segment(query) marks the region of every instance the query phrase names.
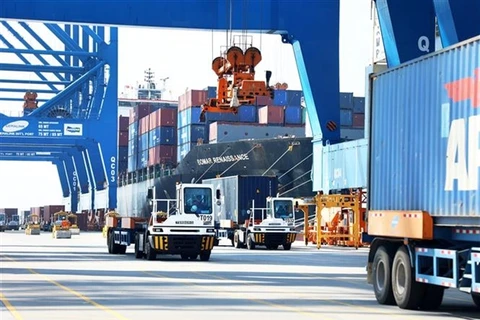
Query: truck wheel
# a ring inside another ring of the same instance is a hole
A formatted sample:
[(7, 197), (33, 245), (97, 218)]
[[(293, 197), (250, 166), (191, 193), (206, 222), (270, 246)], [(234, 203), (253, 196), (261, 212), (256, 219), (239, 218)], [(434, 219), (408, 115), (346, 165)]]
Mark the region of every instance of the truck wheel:
[(110, 254), (114, 254), (113, 249), (114, 251), (113, 246), (113, 236), (112, 232), (108, 232), (107, 238), (107, 242), (108, 252)]
[(144, 253), (140, 251), (139, 247), (139, 236), (137, 233), (135, 236), (135, 257), (136, 259), (140, 259), (143, 258), (144, 254)]
[(395, 300), (392, 289), (391, 273), (392, 259), (387, 250), (384, 246), (380, 246), (377, 250), (374, 257), (373, 264), (372, 272), (373, 276), (373, 284), (374, 292), (376, 299), (379, 304), (386, 305), (395, 305)]
[(441, 306), (443, 299), (445, 288), (443, 287), (432, 285), (427, 284), (423, 284), (424, 288), (424, 295), (419, 307), (421, 308), (419, 309), (430, 311), (438, 309)]
[(211, 253), (211, 251), (206, 251), (201, 253), (200, 254), (200, 260), (203, 261), (209, 261)]
[(125, 245), (118, 245), (117, 248), (117, 253), (120, 254), (125, 254), (127, 249), (127, 246)]
[(192, 260), (196, 260), (198, 256), (197, 254), (193, 254), (189, 256), (189, 259)]
[(255, 249), (255, 243), (254, 243), (252, 238), (250, 234), (247, 237), (247, 248), (248, 250), (252, 250)]
[(474, 293), (472, 293), (472, 299), (474, 303), (477, 307), (478, 308), (480, 309), (480, 294)]
[(181, 259), (185, 261), (185, 260), (189, 260), (189, 255), (185, 254), (181, 254)]
[(283, 249), (286, 250), (290, 250), (291, 248), (291, 243), (287, 244), (283, 244)]
[(414, 276), (414, 271), (410, 264), (410, 258), (406, 248), (403, 246), (398, 249), (393, 261), (392, 274), (392, 288), (396, 303), (402, 309), (417, 309), (420, 305), (421, 301), (424, 296), (425, 290), (421, 283), (416, 282)]
[(234, 245), (234, 247), (237, 248), (242, 248), (243, 246), (243, 245), (239, 240), (239, 235), (236, 231), (234, 235), (234, 241), (233, 239)]
[(152, 248), (148, 239), (148, 235), (146, 235), (145, 240), (144, 251), (145, 249), (145, 256), (147, 260), (155, 260), (157, 255), (156, 254), (155, 250)]

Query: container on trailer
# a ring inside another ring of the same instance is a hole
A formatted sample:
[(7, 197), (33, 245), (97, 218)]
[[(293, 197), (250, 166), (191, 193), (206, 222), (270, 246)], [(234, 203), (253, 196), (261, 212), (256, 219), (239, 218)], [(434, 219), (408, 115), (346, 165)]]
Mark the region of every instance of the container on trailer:
[(369, 197), (371, 210), (424, 210), (434, 217), (435, 223), (446, 225), (480, 225), (480, 181), (479, 177), (480, 155), (479, 139), (480, 129), (480, 103), (478, 97), (479, 85), (478, 78), (480, 39), (476, 38), (452, 49), (438, 52), (377, 75), (373, 81), (373, 102), (371, 132), (371, 152)]
[(248, 217), (247, 211), (251, 209), (253, 204), (257, 208), (266, 208), (266, 198), (270, 196), (276, 196), (278, 189), (278, 181), (276, 176), (232, 176), (209, 179), (204, 179), (202, 183), (213, 185), (215, 190), (220, 190), (221, 198), (220, 213), (216, 219), (217, 223), (221, 220), (232, 220), (239, 224), (243, 224)]
[(61, 211), (65, 211), (65, 206), (63, 205), (48, 205), (44, 206), (44, 211), (43, 213), (44, 221), (49, 221), (54, 218), (53, 217), (54, 214)]

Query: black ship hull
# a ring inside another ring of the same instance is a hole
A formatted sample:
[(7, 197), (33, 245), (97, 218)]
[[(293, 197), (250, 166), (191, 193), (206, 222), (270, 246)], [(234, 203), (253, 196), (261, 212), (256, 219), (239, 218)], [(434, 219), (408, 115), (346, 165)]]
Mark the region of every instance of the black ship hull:
[(313, 156), (312, 138), (278, 138), (280, 139), (251, 140), (212, 144), (194, 146), (177, 167), (173, 171), (166, 168), (158, 168), (136, 172), (121, 181), (121, 185), (118, 190), (118, 212), (123, 215), (144, 216), (148, 215), (151, 209), (147, 199), (147, 192), (149, 188), (155, 187), (157, 199), (175, 199), (175, 185), (180, 182), (187, 183), (201, 183), (203, 179), (209, 179), (218, 176), (251, 175), (276, 175), (279, 180), (279, 192), (281, 196), (290, 197), (308, 197), (314, 195), (310, 173), (312, 168)]

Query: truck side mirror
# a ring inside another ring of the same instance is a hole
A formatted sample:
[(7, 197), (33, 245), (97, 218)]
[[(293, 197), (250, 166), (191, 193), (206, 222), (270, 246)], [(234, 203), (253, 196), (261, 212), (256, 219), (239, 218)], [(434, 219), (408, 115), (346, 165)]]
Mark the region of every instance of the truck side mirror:
[(295, 209), (298, 209), (299, 205), (297, 200), (295, 203)]
[(220, 200), (221, 196), (221, 192), (220, 189), (217, 189), (216, 192), (216, 199), (219, 200)]

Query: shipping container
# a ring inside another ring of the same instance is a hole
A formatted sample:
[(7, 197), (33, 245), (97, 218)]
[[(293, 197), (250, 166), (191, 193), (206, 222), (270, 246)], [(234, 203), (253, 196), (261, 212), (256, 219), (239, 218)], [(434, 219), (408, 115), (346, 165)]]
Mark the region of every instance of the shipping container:
[(295, 106), (287, 106), (285, 109), (285, 124), (302, 124), (303, 118), (302, 112), (303, 112), (302, 108), (299, 104)]
[(259, 123), (262, 124), (284, 124), (284, 107), (282, 106), (266, 106), (264, 107), (259, 107), (258, 110), (258, 115)]
[(128, 146), (129, 137), (128, 132), (124, 132), (120, 131), (119, 134), (118, 141), (118, 145), (121, 146)]
[(210, 112), (206, 112), (205, 117), (206, 123), (210, 123), (218, 121), (225, 122), (236, 122), (240, 121), (240, 117), (238, 114), (236, 115), (232, 113), (228, 113)]
[(197, 107), (202, 105), (206, 103), (207, 101), (207, 91), (203, 90), (190, 90), (183, 94), (179, 100), (178, 111), (181, 111), (191, 107)]
[(273, 101), (270, 96), (257, 96), (256, 99), (256, 106), (266, 106), (275, 104), (273, 102)]
[(150, 120), (149, 116), (148, 116), (139, 120), (139, 124), (138, 131), (140, 135), (147, 133), (150, 129)]
[(128, 172), (133, 172), (137, 170), (138, 168), (137, 161), (138, 163), (138, 156), (136, 152), (134, 155), (129, 155), (128, 160)]
[(65, 206), (63, 205), (45, 205), (44, 208), (43, 217), (44, 221), (49, 221), (53, 222), (53, 215), (58, 212), (65, 211)]
[(120, 131), (125, 132), (123, 131), (128, 131), (129, 123), (129, 117), (120, 116), (119, 118), (118, 129)]
[(373, 82), (373, 104), (372, 108), (370, 177), (371, 183), (369, 190), (370, 205), (372, 210), (424, 210), (435, 217), (434, 222), (446, 225), (466, 226), (466, 217), (473, 225), (480, 226), (480, 194), (478, 169), (480, 156), (479, 142), (480, 126), (480, 110), (477, 97), (479, 88), (478, 76), (480, 45), (480, 39), (476, 38), (451, 49), (439, 52), (378, 75)]
[(274, 93), (273, 104), (279, 106), (285, 106), (287, 103), (287, 90), (274, 90)]
[(365, 118), (364, 114), (354, 114), (353, 117), (353, 122), (352, 126), (356, 128), (364, 128), (365, 124)]
[(179, 128), (178, 130), (178, 134), (177, 138), (178, 140), (178, 144), (181, 145), (187, 143), (197, 143), (198, 140), (201, 139), (206, 142), (208, 138), (205, 133), (205, 125), (201, 124), (203, 125), (191, 125)]
[(300, 90), (287, 90), (287, 98), (286, 105), (289, 106), (300, 106), (301, 104), (301, 100), (303, 96), (303, 92)]
[(119, 161), (118, 164), (118, 172), (120, 173), (124, 173), (128, 171), (128, 157), (126, 161)]
[(88, 231), (88, 214), (86, 213), (79, 213), (81, 214), (77, 214), (77, 224), (78, 228), (82, 231)]
[(181, 162), (183, 159), (197, 143), (185, 143), (183, 144), (178, 146), (177, 151), (177, 162)]
[(140, 152), (148, 149), (149, 147), (149, 134), (148, 132), (139, 136), (138, 137), (138, 145), (137, 150)]
[(207, 99), (214, 98), (216, 98), (217, 88), (218, 87), (214, 87), (210, 86), (206, 88), (205, 91), (207, 91)]
[(353, 108), (353, 93), (349, 93), (341, 92), (340, 95), (340, 108), (343, 109), (348, 109), (352, 110)]
[(147, 167), (148, 166), (149, 150), (147, 149), (148, 150), (140, 151), (138, 152), (137, 157), (137, 169), (142, 169)]
[(353, 112), (356, 113), (365, 113), (365, 99), (362, 97), (354, 97), (353, 100)]
[(158, 164), (175, 164), (177, 159), (176, 152), (176, 146), (159, 145), (149, 149), (148, 165), (151, 166)]
[(177, 138), (176, 140), (177, 129), (174, 127), (157, 127), (149, 132), (149, 148), (160, 145), (177, 145)]
[(41, 220), (43, 219), (44, 213), (44, 207), (42, 206), (38, 206), (40, 207), (31, 207), (30, 210), (31, 214), (34, 214), (38, 215)]
[(341, 126), (352, 126), (353, 122), (353, 115), (352, 110), (348, 109), (340, 109), (340, 122)]
[(353, 140), (363, 139), (365, 136), (365, 132), (364, 128), (350, 128), (342, 127), (340, 130), (340, 135), (341, 139), (348, 141)]
[(136, 139), (128, 141), (128, 156), (131, 156), (137, 154), (138, 148), (138, 139)]
[[(240, 122), (249, 123), (257, 122), (258, 115), (258, 111), (256, 106), (247, 105), (243, 105), (238, 108), (238, 119)], [(228, 121), (230, 120), (226, 120), (224, 121)]]
[(4, 213), (6, 218), (7, 223), (8, 222), (12, 220), (12, 216), (17, 215), (18, 215), (18, 209), (16, 208), (2, 208), (1, 210), (0, 208), (0, 213)]
[(137, 138), (138, 134), (138, 122), (134, 122), (130, 124), (128, 129), (129, 135), (129, 140), (132, 140)]
[(153, 112), (149, 115), (149, 126), (150, 130), (161, 126), (166, 127), (173, 127), (177, 125), (177, 110), (172, 108), (168, 109), (169, 108), (165, 108), (163, 109), (159, 109)]
[(153, 111), (152, 109), (152, 105), (149, 103), (140, 103), (130, 110), (130, 121), (128, 122), (132, 123), (141, 119), (147, 116)]
[[(185, 109), (183, 110), (178, 112), (177, 120), (178, 124), (178, 128), (183, 127), (193, 124), (201, 124), (200, 120), (201, 108), (199, 107), (194, 107), (192, 108)], [(206, 114), (210, 116), (210, 113)]]
[(225, 123), (216, 122), (211, 124), (210, 123), (209, 136), (209, 143), (230, 142), (245, 139), (267, 139), (277, 137), (286, 137), (288, 136), (305, 137), (305, 126), (270, 126), (249, 124)]
[(223, 219), (232, 220), (242, 225), (248, 217), (247, 211), (253, 207), (258, 208), (266, 208), (266, 201), (267, 197), (276, 196), (278, 191), (278, 181), (276, 176), (231, 176), (227, 177), (209, 179), (205, 179), (201, 182), (207, 184), (212, 184), (215, 190), (220, 190), (221, 199), (221, 203), (219, 212), (220, 216), (216, 220), (218, 221)]
[(120, 146), (118, 149), (118, 161), (128, 161), (128, 147), (124, 147)]

